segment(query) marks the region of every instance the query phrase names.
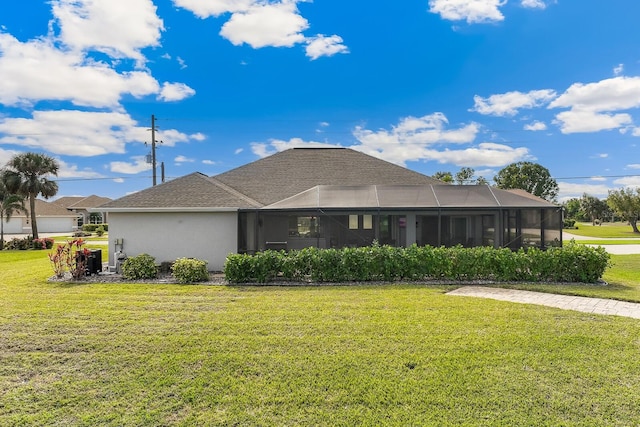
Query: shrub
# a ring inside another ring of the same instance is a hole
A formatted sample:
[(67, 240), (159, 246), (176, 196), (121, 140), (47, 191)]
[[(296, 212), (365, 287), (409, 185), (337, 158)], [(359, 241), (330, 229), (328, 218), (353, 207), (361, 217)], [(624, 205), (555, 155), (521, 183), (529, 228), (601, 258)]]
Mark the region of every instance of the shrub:
[(157, 277), (158, 273), (155, 262), (155, 258), (150, 255), (144, 253), (133, 257), (127, 258), (122, 265), (122, 273), (124, 278), (132, 280), (145, 279), (152, 279)]
[(108, 232), (108, 224), (84, 224), (82, 227), (82, 231), (90, 233), (98, 232), (96, 231), (100, 228), (102, 228), (104, 232)]
[(56, 276), (60, 278), (64, 276), (67, 270), (75, 280), (80, 279), (86, 272), (87, 261), (90, 254), (89, 250), (82, 247), (85, 243), (82, 239), (75, 239), (66, 242), (65, 244), (58, 244), (53, 252), (48, 255)]
[(321, 282), (365, 281), (378, 280), (391, 281), (404, 279), (415, 280), (482, 280), (515, 281), (582, 282), (594, 282), (601, 278), (609, 264), (610, 256), (603, 248), (593, 248), (572, 242), (564, 247), (553, 247), (544, 251), (537, 248), (520, 249), (515, 251), (505, 248), (480, 247), (466, 248), (460, 246), (448, 248), (413, 245), (407, 248), (374, 245), (369, 247), (334, 249), (307, 248), (297, 251), (281, 252), (267, 251), (252, 255), (229, 255), (224, 268), (226, 279), (230, 282), (240, 283), (269, 281), (279, 276), (289, 280), (311, 280)]
[(563, 222), (563, 228), (574, 228), (575, 226), (576, 220), (572, 219), (567, 219), (565, 218)]
[(103, 225), (101, 225), (97, 227), (95, 231), (97, 235), (98, 236), (100, 237), (104, 235), (105, 231)]
[(32, 248), (38, 250), (53, 249), (54, 239), (50, 238), (43, 238), (41, 239), (36, 239), (32, 240)]
[(209, 274), (207, 268), (207, 262), (203, 260), (188, 258), (180, 258), (174, 262), (171, 269), (176, 280), (180, 283), (192, 283), (206, 281), (209, 279)]
[(29, 249), (33, 247), (32, 240), (34, 239), (30, 236), (22, 238), (14, 238), (9, 241), (6, 245), (6, 249), (11, 250), (25, 250)]

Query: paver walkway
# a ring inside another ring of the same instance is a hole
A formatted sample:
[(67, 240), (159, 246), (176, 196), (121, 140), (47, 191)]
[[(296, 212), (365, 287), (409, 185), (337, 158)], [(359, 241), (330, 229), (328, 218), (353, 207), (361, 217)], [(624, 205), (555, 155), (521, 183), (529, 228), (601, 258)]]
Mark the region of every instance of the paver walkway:
[(531, 304), (547, 306), (563, 309), (598, 314), (611, 315), (615, 315), (640, 319), (640, 303), (634, 303), (607, 299), (553, 294), (511, 289), (495, 288), (480, 286), (464, 286), (446, 294), (449, 295), (475, 297), (492, 299), (511, 302)]

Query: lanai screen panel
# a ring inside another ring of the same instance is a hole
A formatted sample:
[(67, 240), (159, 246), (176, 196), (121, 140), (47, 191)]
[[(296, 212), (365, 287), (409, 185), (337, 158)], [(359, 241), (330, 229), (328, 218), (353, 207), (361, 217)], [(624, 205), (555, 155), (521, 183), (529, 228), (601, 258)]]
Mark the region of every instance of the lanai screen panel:
[(378, 208), (378, 203), (376, 191), (376, 186), (371, 185), (369, 186), (319, 186), (319, 208)]
[(463, 207), (467, 208), (478, 207), (482, 208), (499, 206), (496, 199), (488, 186), (471, 186), (449, 185), (438, 185), (433, 187), (440, 207)]
[(396, 186), (377, 186), (377, 191), (380, 208), (437, 208), (438, 204), (433, 190), (431, 186), (398, 185)]

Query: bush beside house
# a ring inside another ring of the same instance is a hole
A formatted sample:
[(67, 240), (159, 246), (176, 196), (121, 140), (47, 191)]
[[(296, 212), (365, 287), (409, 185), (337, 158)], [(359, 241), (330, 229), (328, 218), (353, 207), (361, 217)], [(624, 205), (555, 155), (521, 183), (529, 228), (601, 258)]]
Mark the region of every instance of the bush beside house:
[(334, 249), (307, 248), (293, 251), (265, 251), (255, 255), (235, 254), (228, 255), (224, 271), (226, 279), (233, 283), (265, 282), (280, 278), (285, 280), (327, 282), (419, 280), (493, 281), (574, 282), (592, 283), (599, 280), (609, 265), (610, 256), (602, 247), (594, 248), (571, 243), (563, 247), (552, 247), (545, 251), (536, 248), (522, 249), (515, 251), (504, 248), (497, 249), (489, 247), (464, 248), (459, 246), (450, 248), (413, 245), (407, 248), (374, 245), (369, 247)]

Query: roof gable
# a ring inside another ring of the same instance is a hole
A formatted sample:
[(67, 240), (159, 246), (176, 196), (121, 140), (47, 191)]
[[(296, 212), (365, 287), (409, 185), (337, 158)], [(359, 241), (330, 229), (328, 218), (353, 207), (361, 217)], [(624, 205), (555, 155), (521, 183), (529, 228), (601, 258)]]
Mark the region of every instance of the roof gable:
[(249, 208), (258, 206), (255, 202), (234, 190), (201, 173), (196, 172), (129, 195), (107, 203), (100, 206), (100, 210), (106, 210), (124, 208), (138, 208), (142, 209), (165, 208)]
[(289, 149), (215, 176), (216, 179), (266, 205), (282, 200), (319, 185), (398, 185), (402, 184), (417, 185), (442, 184), (442, 182), (414, 171), (354, 150), (345, 148), (296, 148)]

